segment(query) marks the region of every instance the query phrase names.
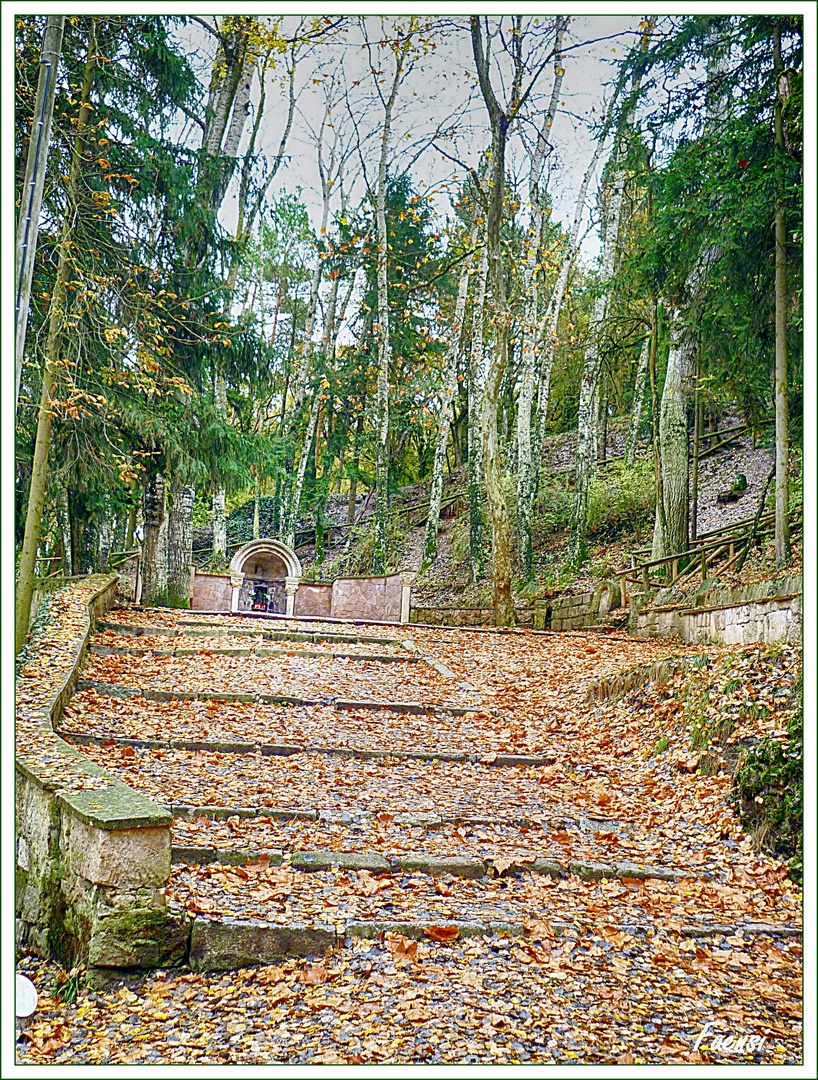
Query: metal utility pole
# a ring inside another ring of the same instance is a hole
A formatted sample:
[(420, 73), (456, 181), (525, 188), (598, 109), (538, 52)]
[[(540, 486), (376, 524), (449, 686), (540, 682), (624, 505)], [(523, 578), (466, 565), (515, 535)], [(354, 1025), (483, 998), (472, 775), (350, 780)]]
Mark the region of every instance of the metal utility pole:
[(16, 337), (16, 375), (15, 408), (19, 394), (22, 363), (40, 215), (58, 72), (65, 18), (56, 16), (48, 16), (40, 62), (40, 68), (16, 239), (16, 298), (15, 315)]

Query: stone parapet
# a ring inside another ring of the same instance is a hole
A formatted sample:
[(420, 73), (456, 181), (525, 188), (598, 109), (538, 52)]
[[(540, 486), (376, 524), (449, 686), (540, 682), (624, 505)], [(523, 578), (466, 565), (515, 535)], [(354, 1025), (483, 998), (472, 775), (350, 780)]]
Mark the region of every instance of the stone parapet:
[(186, 933), (178, 918), (168, 913), (163, 887), (170, 873), (170, 812), (115, 779), (57, 736), (54, 728), (74, 690), (87, 649), (93, 620), (116, 604), (117, 575), (97, 575), (65, 582), (56, 599), (43, 603), (20, 663), (16, 713), (17, 940), (41, 954), (52, 954), (68, 964), (83, 959), (93, 965), (113, 967), (179, 963), (183, 959)]

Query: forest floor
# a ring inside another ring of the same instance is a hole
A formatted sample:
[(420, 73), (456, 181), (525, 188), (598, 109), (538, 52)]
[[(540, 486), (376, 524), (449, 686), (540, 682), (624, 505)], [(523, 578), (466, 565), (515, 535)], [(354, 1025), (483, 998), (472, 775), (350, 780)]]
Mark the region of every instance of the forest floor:
[[(799, 1063), (801, 1059), (801, 891), (744, 830), (731, 805), (732, 773), (740, 751), (766, 735), (784, 741), (800, 663), (799, 651), (787, 645), (697, 649), (613, 635), (399, 628), (125, 608), (113, 611), (95, 633), (81, 682), (63, 717), (61, 734), (120, 779), (173, 810), (173, 868), (166, 895), (172, 909), (196, 920), (204, 946), (193, 966), (228, 965), (243, 954), (207, 952), (212, 927), (324, 932), (328, 948), (252, 967), (245, 956), (237, 970), (165, 970), (115, 979), (64, 973), (53, 963), (25, 955), (18, 966), (40, 990), (40, 1004), (17, 1045), (23, 1064), (224, 1063)], [(635, 671), (625, 697), (606, 698), (605, 680)], [(730, 735), (710, 744), (700, 734), (731, 716)], [(716, 1035), (745, 1038), (739, 1053), (712, 1047)], [(661, 683), (655, 663), (674, 655)], [(287, 637), (309, 630), (311, 642)]]

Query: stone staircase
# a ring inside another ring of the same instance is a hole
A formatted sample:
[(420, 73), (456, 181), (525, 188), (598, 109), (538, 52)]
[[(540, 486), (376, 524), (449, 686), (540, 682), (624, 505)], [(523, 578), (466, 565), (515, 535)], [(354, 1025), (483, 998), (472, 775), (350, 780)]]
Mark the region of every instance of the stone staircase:
[[(485, 692), (434, 656), (426, 639), (409, 628), (122, 608), (97, 624), (79, 686), (62, 719), (60, 734), (94, 761), (173, 813), (172, 873), (165, 889), (170, 910), (190, 923), (186, 960), (195, 970), (216, 970), (304, 955), (391, 933), (443, 942), (473, 936), (523, 936), (546, 917), (552, 934), (576, 936), (599, 924), (646, 938), (668, 929), (697, 938), (726, 934), (798, 934), (790, 914), (759, 900), (751, 920), (719, 850), (695, 832), (695, 823), (666, 817), (657, 831), (625, 811), (626, 801), (588, 805), (586, 789), (607, 766), (566, 755), (566, 741), (542, 731), (538, 745), (508, 745), (513, 708)], [(502, 645), (512, 657), (518, 638), (505, 636)], [(555, 638), (537, 637), (538, 648), (553, 650)], [(691, 919), (689, 895), (701, 897)]]

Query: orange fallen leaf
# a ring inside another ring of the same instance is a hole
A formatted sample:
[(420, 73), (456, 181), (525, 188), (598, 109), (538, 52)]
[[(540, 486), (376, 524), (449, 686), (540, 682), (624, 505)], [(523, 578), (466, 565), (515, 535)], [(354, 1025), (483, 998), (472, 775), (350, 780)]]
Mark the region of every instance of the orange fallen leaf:
[(301, 976), (300, 981), (307, 985), (321, 985), (326, 982), (329, 977), (329, 973), (326, 967), (321, 964), (309, 964)]
[(430, 926), (425, 929), (425, 934), (433, 940), (439, 942), (447, 943), (456, 940), (459, 936), (460, 932), (458, 926)]

